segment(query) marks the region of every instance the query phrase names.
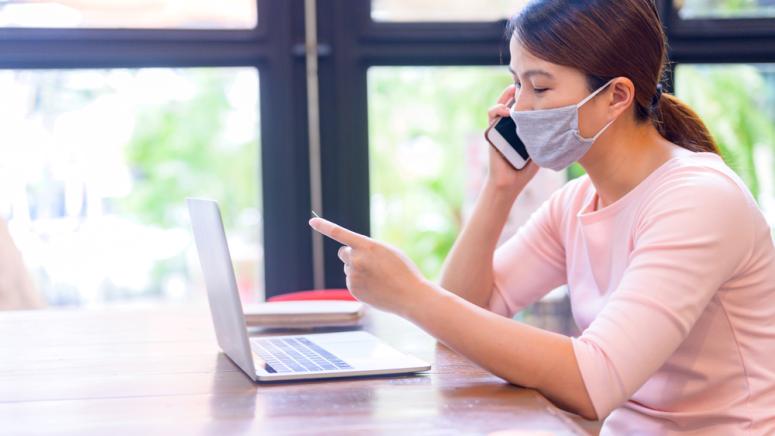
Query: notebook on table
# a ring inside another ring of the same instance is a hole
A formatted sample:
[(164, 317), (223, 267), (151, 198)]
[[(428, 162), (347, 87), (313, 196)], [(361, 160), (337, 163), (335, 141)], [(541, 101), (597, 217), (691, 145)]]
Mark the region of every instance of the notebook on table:
[(332, 301), (318, 300), (316, 301), (285, 301), (244, 305), (244, 314), (247, 325), (253, 327), (280, 328), (344, 327), (359, 325), (365, 313), (365, 305), (357, 301)]

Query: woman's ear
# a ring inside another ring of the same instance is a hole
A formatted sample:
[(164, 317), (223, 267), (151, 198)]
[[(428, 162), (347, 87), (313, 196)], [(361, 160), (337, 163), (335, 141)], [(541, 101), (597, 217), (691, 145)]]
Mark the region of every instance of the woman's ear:
[(635, 87), (633, 83), (629, 78), (623, 77), (617, 77), (610, 85), (612, 91), (609, 103), (609, 109), (613, 117), (617, 117), (626, 110), (631, 107), (635, 98)]

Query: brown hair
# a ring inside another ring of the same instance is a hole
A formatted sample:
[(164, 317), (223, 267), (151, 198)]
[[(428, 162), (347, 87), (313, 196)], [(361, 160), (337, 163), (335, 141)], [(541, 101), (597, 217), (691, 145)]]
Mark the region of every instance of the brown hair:
[(516, 36), (522, 45), (535, 56), (553, 63), (568, 66), (586, 73), (590, 92), (600, 87), (612, 78), (624, 76), (630, 79), (635, 87), (634, 107), (636, 120), (640, 122), (651, 120), (664, 138), (691, 151), (719, 153), (717, 146), (700, 117), (687, 105), (674, 96), (661, 93), (660, 81), (667, 65), (666, 52), (666, 38), (653, 0), (533, 0), (519, 13), (511, 19), (507, 28), (507, 37)]

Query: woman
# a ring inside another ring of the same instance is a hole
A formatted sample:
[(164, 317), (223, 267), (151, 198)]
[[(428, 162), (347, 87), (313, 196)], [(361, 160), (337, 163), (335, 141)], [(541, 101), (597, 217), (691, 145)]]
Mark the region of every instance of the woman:
[[(320, 219), (311, 220), (312, 227), (346, 245), (339, 252), (351, 292), (361, 300), (409, 319), (455, 350), (513, 384), (537, 389), (559, 406), (590, 419), (605, 419), (602, 433), (689, 434), (775, 434), (775, 254), (770, 229), (745, 185), (723, 162), (706, 127), (690, 108), (657, 86), (665, 65), (665, 37), (654, 5), (649, 0), (594, 0), (582, 2), (546, 0), (532, 2), (511, 21), (510, 66), (515, 80), (489, 112), (490, 122), (501, 116), (512, 116), (532, 158), (532, 164), (518, 172), (491, 149), (489, 176), (470, 218), (448, 257), (439, 286), (424, 279), (408, 259), (393, 248)], [(588, 173), (557, 191), (510, 240), (496, 250), (495, 245), (513, 202), (541, 165), (558, 170), (577, 160)], [(575, 321), (583, 332), (578, 339), (548, 332), (509, 319), (514, 313), (563, 283), (568, 285)]]

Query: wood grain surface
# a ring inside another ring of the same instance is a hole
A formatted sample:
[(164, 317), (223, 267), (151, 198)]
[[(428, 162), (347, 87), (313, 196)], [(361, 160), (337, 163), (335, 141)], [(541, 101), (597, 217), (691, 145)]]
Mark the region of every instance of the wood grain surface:
[[(55, 434), (92, 435), (140, 435), (321, 434), (330, 435), (370, 434), (486, 434), (507, 430), (514, 434), (586, 434), (578, 419), (555, 408), (537, 392), (510, 385), (454, 353), (411, 324), (399, 318), (373, 309), (366, 315), (365, 328), (399, 349), (433, 363), (431, 372), (413, 376), (389, 376), (321, 381), (262, 384), (253, 383), (218, 349), (207, 308), (190, 309), (62, 310), (0, 312), (0, 435)], [(251, 330), (251, 334), (267, 334)]]

